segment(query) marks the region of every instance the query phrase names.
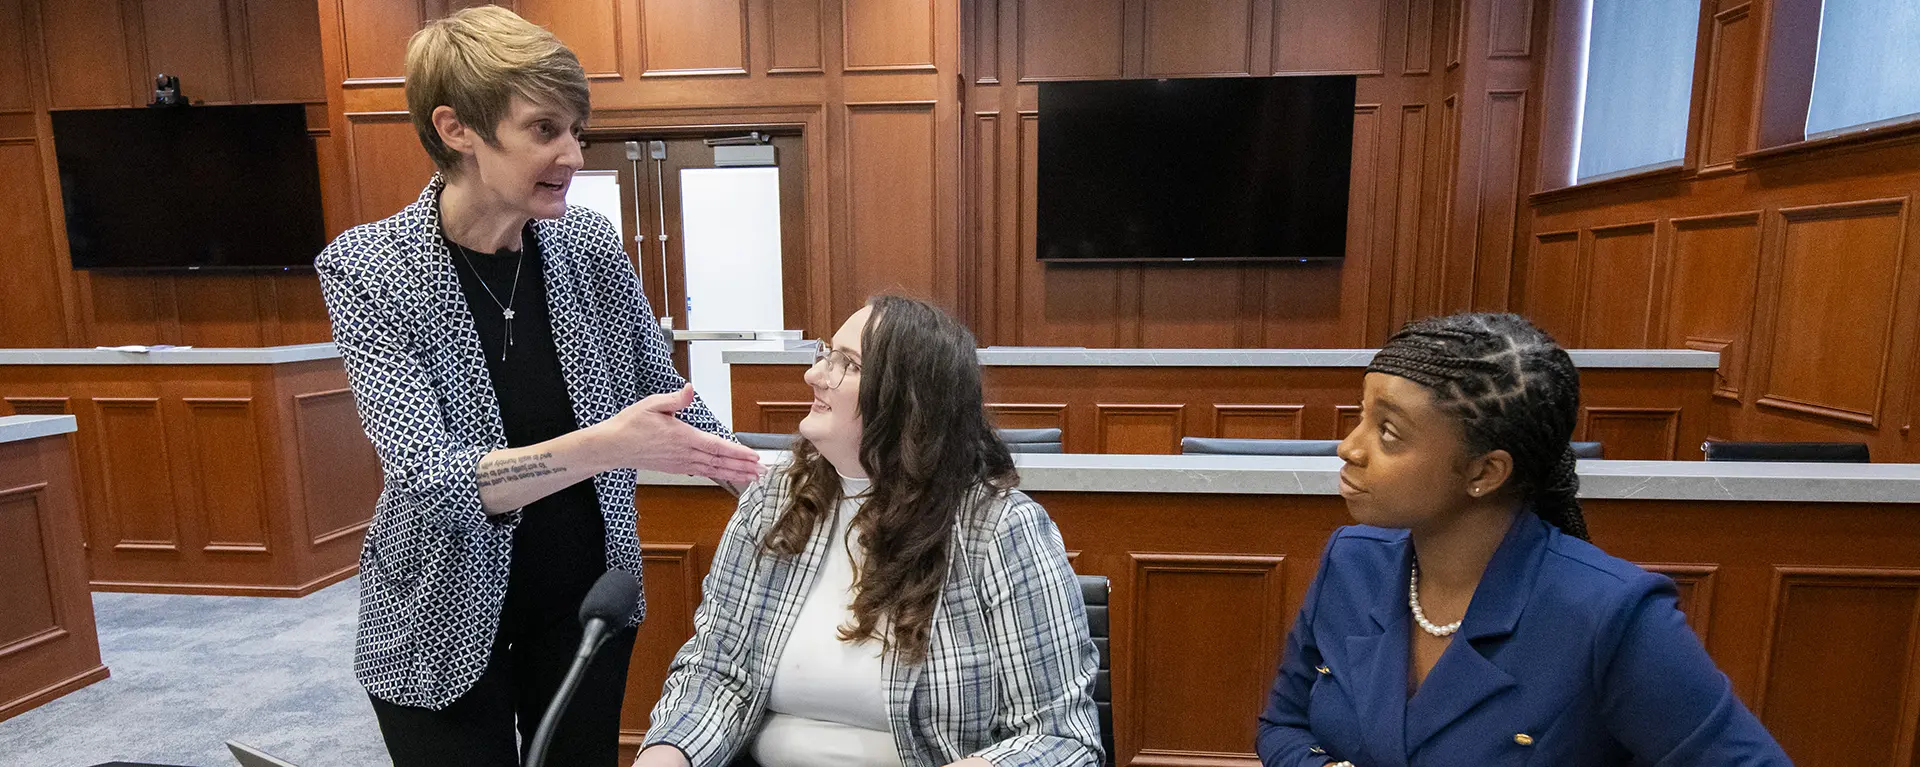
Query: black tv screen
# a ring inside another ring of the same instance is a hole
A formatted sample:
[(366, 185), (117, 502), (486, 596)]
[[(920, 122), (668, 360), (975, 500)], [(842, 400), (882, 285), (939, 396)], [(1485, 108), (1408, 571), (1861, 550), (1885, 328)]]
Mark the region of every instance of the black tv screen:
[(51, 115), (72, 262), (75, 269), (200, 269), (308, 267), (326, 243), (315, 145), (307, 131), (304, 105), (282, 104), (54, 111)]
[(1039, 259), (1052, 262), (1232, 261), (1342, 259), (1345, 249), (1356, 78), (1349, 76), (1157, 79), (1041, 83), (1039, 87), (1037, 247)]

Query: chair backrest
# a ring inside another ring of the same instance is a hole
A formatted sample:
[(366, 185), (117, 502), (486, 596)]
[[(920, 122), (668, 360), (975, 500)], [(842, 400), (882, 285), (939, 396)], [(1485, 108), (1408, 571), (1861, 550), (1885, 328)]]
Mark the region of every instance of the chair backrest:
[(1058, 428), (1032, 428), (1030, 429), (996, 429), (997, 434), (1010, 451), (1016, 453), (1063, 453), (1062, 430)]
[(1571, 442), (1571, 449), (1577, 459), (1604, 459), (1603, 443), (1598, 442)]
[(1114, 765), (1114, 735), (1111, 694), (1109, 637), (1110, 627), (1108, 608), (1110, 585), (1107, 577), (1080, 575), (1078, 579), (1091, 635), (1098, 651), (1098, 667), (1092, 692), (1097, 707), (1100, 732), (1106, 755), (1105, 765)]
[(1183, 437), (1181, 441), (1182, 454), (1293, 456), (1336, 456), (1340, 440), (1246, 439)]
[(798, 435), (792, 434), (758, 433), (754, 432), (735, 432), (735, 436), (742, 445), (758, 450), (787, 450), (791, 448)]
[(1708, 441), (1703, 445), (1706, 461), (1861, 463), (1871, 463), (1869, 447), (1864, 443), (1834, 442), (1752, 442)]

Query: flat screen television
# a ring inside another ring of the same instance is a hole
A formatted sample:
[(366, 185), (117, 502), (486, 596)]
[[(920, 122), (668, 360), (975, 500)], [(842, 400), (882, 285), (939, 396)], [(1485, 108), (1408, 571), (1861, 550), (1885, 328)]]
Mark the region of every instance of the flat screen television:
[(1037, 257), (1048, 262), (1320, 261), (1342, 258), (1345, 250), (1356, 78), (1348, 75), (1042, 82), (1038, 90)]
[(89, 270), (264, 269), (308, 267), (326, 243), (315, 145), (308, 133), (303, 104), (281, 104), (56, 111), (50, 114), (73, 268)]

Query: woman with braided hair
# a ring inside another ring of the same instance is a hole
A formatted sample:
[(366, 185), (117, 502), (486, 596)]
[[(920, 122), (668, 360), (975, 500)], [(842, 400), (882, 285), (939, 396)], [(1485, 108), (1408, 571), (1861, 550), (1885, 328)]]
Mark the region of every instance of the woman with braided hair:
[(1790, 765), (1773, 738), (1737, 698), (1683, 618), (1672, 581), (1607, 554), (1588, 542), (1570, 441), (1578, 412), (1579, 376), (1567, 353), (1527, 320), (1510, 314), (1464, 314), (1412, 323), (1395, 334), (1371, 362), (1364, 380), (1361, 422), (1341, 443), (1340, 490), (1357, 525), (1335, 530), (1287, 641), (1285, 656), (1258, 727), (1257, 750), (1266, 767), (1381, 767), (1385, 765)]

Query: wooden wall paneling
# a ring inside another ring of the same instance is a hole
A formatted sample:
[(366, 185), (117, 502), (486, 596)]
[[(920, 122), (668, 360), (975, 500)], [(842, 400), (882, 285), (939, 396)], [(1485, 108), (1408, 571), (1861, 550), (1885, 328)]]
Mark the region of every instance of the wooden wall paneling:
[(1461, 65), (1466, 36), (1468, 32), (1466, 15), (1469, 7), (1467, 0), (1450, 0), (1446, 32), (1447, 41), (1446, 68), (1450, 70), (1457, 68)]
[(172, 468), (165, 436), (166, 429), (159, 397), (95, 397), (91, 403), (95, 432), (93, 441), (100, 473), (98, 498), (112, 527), (106, 531), (114, 551), (178, 552), (181, 542)]
[(832, 283), (837, 289), (835, 317), (850, 315), (871, 293), (898, 292), (929, 299), (951, 301), (952, 271), (940, 269), (940, 233), (937, 229), (937, 129), (932, 102), (900, 102), (846, 104), (843, 156), (847, 167), (844, 206), (847, 229), (844, 265), (835, 272)]
[(1642, 408), (1583, 406), (1578, 440), (1603, 442), (1607, 459), (1675, 461), (1680, 453), (1679, 437), (1682, 412), (1680, 408)]
[[(45, 507), (43, 499), (48, 489), (45, 481), (32, 484), (0, 488), (0, 583), (7, 584), (5, 609), (0, 611), (0, 657), (15, 653), (62, 631), (55, 608), (57, 588), (50, 578), (54, 571), (49, 543), (42, 531), (51, 521), (45, 518), (54, 511)], [(19, 478), (9, 478), (8, 486)]]
[[(1510, 282), (1513, 271), (1521, 172), (1522, 140), (1527, 112), (1527, 90), (1487, 90), (1478, 162), (1478, 193), (1475, 208), (1475, 237), (1472, 308), (1479, 311), (1503, 311), (1511, 302)], [(1514, 0), (1495, 0), (1496, 20), (1501, 6)], [(1508, 16), (1522, 12), (1506, 9)]]
[(71, 397), (22, 397), (8, 396), (0, 400), (12, 411), (6, 415), (73, 415), (71, 408)]
[[(1365, 184), (1354, 183), (1349, 204), (1349, 221), (1364, 222), (1357, 237), (1350, 237), (1347, 250), (1363, 252), (1364, 269), (1358, 263), (1351, 267), (1356, 272), (1350, 277), (1363, 281), (1358, 291), (1364, 296), (1364, 320), (1356, 330), (1357, 346), (1377, 346), (1398, 326), (1393, 323), (1392, 305), (1396, 279), (1393, 271), (1397, 256), (1393, 249), (1399, 234), (1399, 219), (1396, 209), (1400, 192), (1390, 173), (1399, 162), (1396, 152), (1404, 142), (1398, 135), (1404, 121), (1394, 104), (1370, 104), (1356, 105), (1354, 161), (1356, 166), (1364, 158), (1367, 168)], [(1366, 150), (1362, 153), (1363, 126)]]
[(1742, 2), (1713, 14), (1711, 34), (1707, 41), (1708, 73), (1704, 95), (1699, 155), (1702, 169), (1730, 166), (1737, 155), (1748, 150), (1746, 142), (1752, 131), (1752, 115), (1755, 98), (1754, 81), (1759, 45), (1758, 24), (1753, 15), (1751, 2)]
[(1760, 215), (1757, 211), (1730, 214), (1672, 219), (1673, 237), (1671, 252), (1671, 276), (1667, 281), (1666, 328), (1659, 342), (1667, 348), (1701, 348), (1722, 353), (1717, 392), (1737, 400), (1742, 388), (1751, 334), (1760, 255)]
[[(677, 651), (694, 633), (693, 616), (701, 598), (700, 580), (705, 573), (696, 560), (697, 544), (644, 541), (641, 546), (646, 617), (638, 630), (626, 683), (626, 699), (656, 699), (665, 684), (668, 669)], [(621, 712), (622, 733), (643, 734), (648, 728), (651, 707), (626, 705)]]
[(1362, 420), (1361, 407), (1357, 405), (1336, 405), (1336, 438), (1344, 440), (1354, 430), (1358, 428)]
[[(638, 5), (645, 37), (639, 49), (643, 59), (642, 74), (721, 71), (746, 73), (746, 3), (715, 0), (642, 0)], [(620, 79), (624, 74), (621, 8), (627, 4), (618, 0), (587, 0), (583, 2), (563, 2), (556, 0), (516, 0), (515, 11), (530, 21), (546, 27), (575, 52), (590, 80)]]
[(26, 0), (0, 0), (0, 113), (27, 112), (34, 107), (33, 93), (41, 86), (33, 76), (28, 57), (30, 41), (27, 17), (29, 10), (25, 5)]
[(433, 163), (422, 147), (406, 112), (347, 113), (347, 150), (352, 181), (354, 220), (358, 222), (373, 221), (392, 215), (415, 200), (434, 172)]
[[(1920, 726), (1920, 570), (1793, 567), (1775, 566), (1772, 628), (1767, 638), (1756, 712), (1790, 756), (1803, 763), (1813, 763), (1908, 764), (1914, 757), (1915, 728)], [(1850, 653), (1831, 653), (1831, 628), (1846, 625)], [(1844, 706), (1829, 705), (1833, 701), (1848, 701)]]
[(1416, 297), (1420, 268), (1431, 239), (1427, 218), (1429, 214), (1427, 175), (1429, 110), (1424, 103), (1402, 105), (1399, 116), (1399, 143), (1393, 170), (1396, 187), (1394, 198), (1395, 232), (1390, 253), (1393, 277), (1389, 324), (1396, 326), (1414, 318), (1417, 312)]
[(87, 564), (82, 542), (71, 438), (59, 435), (0, 446), (0, 509), (0, 722), (108, 676), (108, 670), (101, 663), (91, 599), (87, 582)]
[(1185, 434), (1185, 404), (1096, 404), (1094, 409), (1097, 452), (1128, 454), (1179, 454), (1181, 437)]
[(409, 37), (430, 19), (419, 2), (388, 0), (331, 0), (337, 10), (340, 40), (339, 45), (346, 82), (349, 86), (367, 84), (398, 85), (404, 76), (405, 47)]
[(259, 431), (251, 397), (185, 397), (183, 401), (190, 438), (188, 445), (200, 526), (205, 531), (204, 552), (224, 554), (263, 554), (268, 552), (267, 500), (263, 481), (261, 449), (257, 438)]
[(180, 343), (172, 277), (137, 273), (91, 272), (74, 271), (72, 275), (78, 287), (79, 313), (86, 327), (86, 339), (97, 345)]
[(1011, 403), (989, 402), (986, 407), (997, 429), (1032, 429), (1061, 428), (1063, 445), (1067, 438), (1069, 405), (1062, 403)]
[(1534, 0), (1493, 0), (1486, 6), (1490, 9), (1488, 58), (1526, 58), (1532, 53), (1531, 38), (1533, 27)]
[(1254, 3), (1250, 0), (1144, 0), (1145, 75), (1153, 77), (1173, 77), (1203, 75), (1252, 74), (1253, 27)]
[(935, 71), (936, 40), (935, 4), (926, 0), (843, 0), (843, 71)]
[(1116, 674), (1127, 674), (1126, 695), (1116, 707), (1116, 726), (1128, 729), (1117, 762), (1142, 766), (1226, 763), (1237, 756), (1251, 763), (1255, 726), (1252, 716), (1225, 722), (1195, 713), (1223, 708), (1223, 701), (1235, 701), (1234, 710), (1260, 710), (1281, 648), (1282, 626), (1287, 620), (1285, 557), (1276, 556), (1131, 553), (1130, 602), (1113, 606), (1130, 612), (1126, 653), (1114, 652)]
[(772, 402), (765, 401), (756, 403), (761, 414), (759, 431), (766, 433), (783, 434), (797, 434), (797, 424), (805, 418), (811, 407), (811, 402)]
[(1551, 335), (1563, 346), (1576, 347), (1585, 344), (1581, 329), (1583, 285), (1586, 281), (1579, 231), (1536, 233), (1532, 251), (1528, 259), (1520, 310), (1533, 322)]
[(1678, 603), (1689, 625), (1704, 644), (1708, 641), (1711, 624), (1711, 613), (1715, 580), (1720, 566), (1711, 564), (1685, 564), (1639, 563), (1642, 568), (1672, 578), (1678, 590)]
[(1016, 70), (1020, 82), (1062, 79), (1110, 79), (1122, 76), (1125, 58), (1126, 0), (1020, 0), (1013, 4), (1016, 34)]
[(1274, 0), (1271, 74), (1317, 74), (1334, 73), (1379, 74), (1384, 72), (1385, 4), (1400, 0)]
[(1431, 71), (1432, 43), (1434, 32), (1434, 7), (1436, 0), (1406, 0), (1404, 12), (1404, 38), (1401, 75), (1425, 75)]
[(975, 85), (997, 85), (1000, 81), (1000, 39), (1001, 41), (999, 0), (978, 0), (961, 4), (963, 14), (970, 13), (970, 17), (963, 16), (963, 39), (967, 44), (967, 50), (962, 56)]
[(173, 286), (176, 298), (176, 310), (183, 344), (202, 347), (253, 347), (269, 345), (263, 331), (270, 311), (259, 303), (258, 287), (264, 277), (253, 275), (189, 274), (174, 279)]
[(324, 102), (326, 98), (325, 82), (322, 73), (321, 37), (317, 5), (313, 0), (245, 0), (241, 4), (245, 18), (248, 66), (245, 73), (255, 102)]
[(1587, 348), (1644, 348), (1651, 343), (1657, 227), (1653, 222), (1593, 228), (1589, 239), (1580, 339), (1580, 345)]
[(227, 1), (223, 0), (139, 0), (140, 20), (146, 55), (144, 70), (150, 73), (166, 73), (180, 78), (182, 91), (195, 102), (234, 103), (240, 93), (233, 80), (235, 45), (229, 30)]
[(0, 347), (66, 346), (76, 342), (66, 328), (62, 284), (69, 274), (66, 255), (56, 248), (42, 180), (48, 175), (43, 167), (41, 146), (31, 139), (16, 140), (0, 139), (0, 189), (5, 189), (12, 202), (0, 209), (0, 263), (9, 265), (0, 272), (0, 294), (6, 297), (0, 304)]
[(1302, 412), (1306, 407), (1300, 404), (1280, 405), (1252, 404), (1214, 404), (1213, 436), (1225, 438), (1282, 439), (1302, 439)]
[(821, 0), (767, 0), (769, 49), (767, 73), (772, 74), (815, 74), (824, 71), (824, 48)]
[(145, 103), (145, 96), (137, 97), (131, 86), (128, 53), (128, 36), (120, 0), (42, 0), (38, 5), (50, 105), (55, 108), (99, 108), (132, 106)]
[(371, 511), (379, 494), (382, 474), (377, 455), (361, 430), (353, 427), (359, 423), (354, 398), (347, 388), (294, 393), (293, 440), (301, 469), (298, 483), (306, 512), (308, 543), (318, 545), (363, 531), (371, 521)]
[(1771, 342), (1759, 405), (1868, 426), (1879, 426), (1903, 271), (1907, 211), (1906, 197), (1781, 209), (1775, 246), (1782, 264), (1771, 297), (1775, 312), (1770, 333)]
[(971, 272), (976, 277), (971, 284), (976, 314), (972, 326), (981, 345), (994, 345), (1000, 342), (1002, 332), (1012, 324), (1002, 322), (1003, 312), (1013, 302), (1010, 292), (1002, 293), (1003, 272), (1002, 263), (1005, 254), (1001, 229), (1006, 220), (1002, 212), (1003, 188), (1001, 171), (1005, 166), (1001, 159), (1004, 144), (1000, 139), (1002, 122), (997, 112), (979, 112), (971, 116), (966, 126), (970, 133), (967, 144), (971, 149), (967, 170), (968, 206), (972, 213), (966, 248), (967, 263), (961, 269), (962, 276)]
[(1218, 347), (1230, 348), (1254, 345), (1255, 341), (1241, 332), (1241, 320), (1244, 315), (1241, 298), (1249, 270), (1235, 267), (1211, 267), (1203, 269), (1183, 268), (1151, 268), (1151, 279), (1141, 279), (1139, 303), (1140, 345), (1149, 348), (1195, 348)]
[(1453, 245), (1452, 225), (1458, 194), (1457, 184), (1461, 155), (1459, 140), (1462, 119), (1458, 93), (1450, 93), (1442, 99), (1439, 112), (1440, 140), (1434, 160), (1438, 163), (1436, 205), (1436, 221), (1431, 225), (1435, 233), (1436, 246), (1429, 256), (1422, 261), (1416, 279), (1415, 316), (1440, 315), (1448, 310), (1448, 286), (1455, 276), (1449, 264), (1458, 248)]

